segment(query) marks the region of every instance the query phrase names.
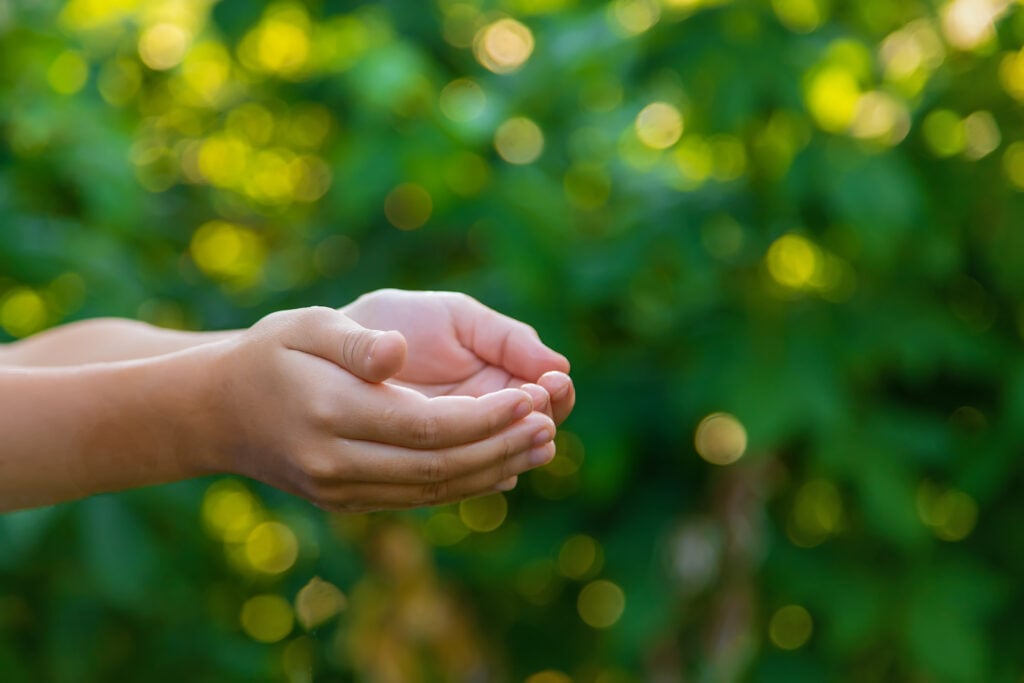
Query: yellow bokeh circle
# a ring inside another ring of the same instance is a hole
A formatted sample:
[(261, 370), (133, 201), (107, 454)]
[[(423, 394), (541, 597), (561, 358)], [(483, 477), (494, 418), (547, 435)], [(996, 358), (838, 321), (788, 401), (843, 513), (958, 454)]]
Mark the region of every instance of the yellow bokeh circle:
[(741, 458), (747, 449), (747, 433), (741, 422), (734, 415), (718, 412), (705, 417), (699, 424), (696, 430), (694, 439), (695, 447), (701, 458), (713, 464), (720, 465), (727, 465), (733, 463)]
[(669, 103), (661, 102), (655, 102), (646, 106), (638, 115), (635, 121), (635, 126), (638, 137), (643, 144), (653, 149), (666, 149), (678, 142), (682, 134), (684, 127), (683, 117), (677, 108)]
[(577, 605), (579, 615), (586, 624), (594, 628), (602, 629), (611, 627), (620, 619), (625, 609), (625, 594), (619, 586), (607, 580), (596, 580), (586, 585), (579, 594)]
[(280, 574), (290, 569), (294, 564), (298, 556), (298, 541), (293, 531), (287, 526), (279, 522), (265, 522), (255, 527), (248, 535), (245, 542), (245, 556), (249, 563), (257, 570), (268, 574)]
[(799, 290), (810, 286), (815, 280), (820, 270), (823, 257), (819, 248), (809, 240), (799, 235), (787, 234), (777, 239), (770, 247), (766, 256), (766, 264), (770, 275), (779, 284), (787, 288)]
[(144, 64), (154, 70), (166, 70), (178, 65), (186, 55), (191, 39), (188, 33), (178, 25), (171, 23), (159, 23), (145, 29), (140, 36), (138, 46), (139, 55)]
[(46, 327), (49, 322), (49, 312), (47, 304), (43, 297), (33, 289), (26, 287), (19, 287), (10, 291), (0, 299), (0, 326), (11, 335), (17, 338), (26, 337)]
[(474, 53), (478, 61), (486, 68), (494, 73), (503, 74), (512, 72), (520, 68), (532, 55), (535, 44), (533, 34), (527, 26), (511, 18), (504, 18), (483, 27), (476, 35), (473, 42)]
[(385, 199), (384, 210), (386, 218), (393, 226), (402, 230), (414, 230), (423, 226), (429, 219), (433, 210), (433, 201), (428, 191), (420, 185), (413, 183), (404, 183), (394, 188)]
[(486, 496), (462, 501), (459, 505), (459, 516), (465, 526), (473, 531), (482, 532), (490, 532), (500, 527), (507, 517), (508, 509), (506, 498), (500, 492)]
[(590, 574), (595, 573), (595, 568), (599, 569), (603, 559), (602, 549), (596, 540), (587, 535), (579, 534), (567, 539), (561, 547), (558, 557), (558, 563), (559, 571), (568, 578), (577, 579), (583, 578)]
[(523, 165), (532, 163), (538, 159), (543, 151), (544, 145), (544, 138), (543, 133), (537, 124), (525, 117), (514, 117), (501, 124), (495, 133), (494, 144), (497, 152), (504, 160), (512, 164)]
[(785, 650), (795, 650), (806, 644), (813, 632), (813, 621), (808, 611), (800, 605), (787, 605), (774, 612), (769, 623), (769, 636), (774, 645)]
[(240, 623), (245, 633), (255, 640), (265, 643), (272, 643), (279, 642), (290, 634), (294, 626), (294, 615), (290, 603), (281, 596), (272, 594), (263, 594), (251, 598), (244, 603), (240, 615)]

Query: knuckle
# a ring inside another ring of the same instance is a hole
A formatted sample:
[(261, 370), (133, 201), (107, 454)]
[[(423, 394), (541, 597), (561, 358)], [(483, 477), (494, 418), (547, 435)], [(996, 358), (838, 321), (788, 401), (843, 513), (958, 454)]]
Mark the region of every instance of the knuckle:
[(501, 481), (516, 473), (511, 470), (511, 462), (513, 458), (520, 450), (516, 446), (511, 439), (503, 439), (502, 446), (498, 461), (499, 479)]
[(332, 424), (337, 416), (337, 411), (334, 402), (323, 396), (309, 396), (306, 400), (305, 411), (313, 423), (319, 428), (325, 428)]
[(420, 473), (423, 481), (429, 484), (447, 481), (449, 479), (450, 465), (448, 458), (440, 453), (435, 453), (423, 459)]
[(435, 415), (424, 415), (414, 419), (412, 423), (412, 438), (417, 445), (423, 448), (432, 448), (438, 446), (442, 432), (442, 427), (439, 418)]
[(446, 501), (449, 497), (451, 492), (450, 484), (446, 479), (429, 483), (422, 486), (420, 500), (424, 504), (435, 504)]
[(298, 464), (305, 478), (313, 484), (314, 494), (318, 489), (318, 485), (338, 480), (340, 475), (338, 464), (334, 459), (324, 457), (319, 454), (307, 454), (300, 457)]

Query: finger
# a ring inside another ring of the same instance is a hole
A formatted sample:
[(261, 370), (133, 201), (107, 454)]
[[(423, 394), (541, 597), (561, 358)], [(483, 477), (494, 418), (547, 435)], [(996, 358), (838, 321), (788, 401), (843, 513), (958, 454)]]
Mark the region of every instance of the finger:
[(533, 411), (545, 414), (553, 418), (552, 405), (548, 391), (543, 387), (537, 384), (531, 383), (522, 383), (517, 386), (530, 395), (533, 403)]
[(508, 472), (523, 472), (550, 461), (554, 456), (554, 444), (549, 442), (543, 446), (515, 455), (507, 461), (504, 468), (483, 470), (451, 481), (428, 484), (352, 483), (341, 485), (320, 499), (327, 507), (345, 511), (361, 511), (387, 509), (403, 509), (452, 503), (470, 498), (493, 493), (502, 485), (506, 485), (518, 475), (508, 476)]
[(521, 322), (492, 310), (468, 296), (455, 298), (449, 306), (460, 343), (488, 363), (504, 368), (512, 375), (521, 376), (533, 382), (544, 373), (550, 371), (570, 372), (569, 361), (562, 355), (544, 345), (533, 328)]
[(494, 489), (498, 491), (505, 492), (512, 490), (517, 486), (518, 480), (518, 475), (517, 475), (498, 483), (494, 488)]
[(288, 348), (318, 356), (327, 360), (368, 382), (381, 382), (397, 373), (404, 364), (407, 351), (406, 339), (398, 331), (382, 331), (365, 328), (343, 313), (326, 307), (312, 307), (283, 313), (282, 340)]
[(549, 372), (540, 377), (539, 384), (549, 393), (551, 405), (551, 414), (556, 424), (560, 424), (566, 419), (573, 409), (575, 404), (575, 390), (573, 382), (569, 376), (560, 372)]
[(414, 390), (387, 384), (365, 385), (359, 401), (353, 402), (350, 394), (340, 392), (336, 400), (338, 417), (334, 422), (337, 435), (344, 438), (424, 450), (431, 450), (454, 447), (482, 440), (499, 433), (509, 425), (531, 413), (533, 409), (530, 395), (518, 389), (506, 389), (479, 397), (459, 396), (444, 396), (429, 398)]
[(495, 436), (464, 445), (432, 451), (426, 451), (370, 442), (347, 442), (347, 452), (337, 459), (345, 465), (338, 471), (338, 478), (348, 482), (408, 484), (427, 486), (442, 486), (449, 482), (480, 472), (494, 471), (497, 482), (522, 470), (508, 470), (507, 462), (515, 456), (531, 449), (551, 442), (555, 434), (555, 426), (550, 418), (539, 413), (532, 413)]

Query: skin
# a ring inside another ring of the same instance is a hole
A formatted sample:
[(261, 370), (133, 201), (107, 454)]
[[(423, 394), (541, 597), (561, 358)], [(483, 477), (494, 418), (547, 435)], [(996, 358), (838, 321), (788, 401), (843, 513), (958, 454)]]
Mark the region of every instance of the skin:
[(247, 330), (215, 333), (177, 333), (129, 321), (102, 319), (68, 325), (0, 349), (0, 430), (6, 444), (0, 451), (0, 510), (49, 504), (95, 494), (217, 473), (240, 473), (299, 495), (328, 510), (357, 511), (439, 504), (513, 487), (519, 474), (551, 460), (556, 427), (571, 411), (575, 398), (566, 358), (544, 346), (532, 329), (457, 293), (382, 291), (366, 295), (340, 311), (317, 307), (271, 314)]

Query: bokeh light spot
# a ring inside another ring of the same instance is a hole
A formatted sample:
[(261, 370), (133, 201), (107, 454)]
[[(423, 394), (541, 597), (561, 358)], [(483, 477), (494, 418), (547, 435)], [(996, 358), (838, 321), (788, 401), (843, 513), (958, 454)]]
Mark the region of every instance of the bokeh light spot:
[(38, 292), (28, 287), (18, 287), (6, 293), (0, 301), (0, 326), (13, 337), (20, 338), (26, 337), (39, 331), (48, 325), (49, 314), (46, 302)]
[(834, 484), (826, 480), (817, 479), (807, 482), (798, 490), (787, 526), (787, 534), (793, 543), (801, 547), (813, 547), (825, 541), (829, 536), (838, 532), (842, 527), (844, 515), (842, 501), (839, 491)]
[(858, 138), (877, 141), (885, 145), (895, 145), (905, 139), (910, 130), (911, 124), (910, 115), (906, 105), (895, 97), (879, 91), (871, 91), (863, 94), (858, 100), (853, 120), (850, 127), (851, 134)]
[(963, 51), (975, 50), (988, 42), (995, 36), (995, 22), (1006, 10), (1010, 3), (999, 0), (952, 0), (943, 7), (940, 14), (942, 29), (950, 44)]
[(324, 624), (344, 610), (347, 604), (346, 598), (342, 591), (335, 585), (318, 577), (314, 577), (297, 593), (295, 601), (295, 613), (301, 626), (308, 631)]
[(655, 102), (646, 106), (638, 115), (635, 121), (635, 126), (638, 137), (643, 144), (653, 149), (666, 149), (674, 145), (681, 137), (684, 125), (683, 117), (676, 107), (666, 102)]
[(393, 226), (402, 230), (414, 230), (423, 226), (430, 218), (433, 208), (433, 202), (431, 196), (426, 189), (416, 183), (404, 183), (394, 188), (387, 196), (384, 203), (384, 210), (386, 218)]
[(766, 258), (769, 274), (779, 284), (790, 289), (801, 289), (809, 285), (820, 267), (821, 253), (817, 247), (803, 236), (788, 234), (777, 239), (769, 248)]
[(456, 194), (462, 197), (471, 197), (479, 194), (490, 183), (491, 169), (487, 161), (479, 155), (471, 152), (460, 152), (446, 160), (442, 168), (442, 178), (450, 189)]
[(615, 26), (620, 27), (628, 35), (637, 35), (647, 31), (657, 24), (661, 16), (661, 6), (654, 0), (614, 0), (610, 7)]
[(235, 479), (225, 479), (214, 483), (205, 492), (201, 508), (204, 525), (212, 536), (227, 543), (242, 543), (251, 531), (263, 518), (263, 511), (260, 502), (245, 485)]
[(303, 75), (311, 55), (310, 19), (304, 6), (291, 3), (278, 3), (270, 6), (258, 25), (244, 37), (239, 47), (239, 56), (244, 65), (256, 71), (296, 79)]
[(84, 86), (88, 78), (88, 66), (84, 59), (76, 52), (68, 50), (60, 53), (54, 60), (47, 70), (47, 81), (55, 92), (66, 95), (70, 95), (79, 92)]
[(1019, 102), (1024, 102), (1024, 50), (1007, 53), (1000, 62), (999, 73), (1000, 81), (1007, 93)]
[(969, 536), (976, 526), (978, 515), (978, 506), (973, 497), (962, 491), (952, 488), (942, 490), (930, 482), (924, 480), (919, 487), (916, 498), (917, 510), (920, 518), (940, 540), (951, 542), (960, 541)]
[(266, 107), (254, 102), (248, 102), (240, 105), (231, 110), (227, 115), (224, 126), (227, 133), (232, 136), (245, 139), (255, 145), (264, 145), (269, 142), (274, 131), (274, 117)]
[(511, 18), (503, 18), (484, 27), (476, 34), (473, 43), (474, 53), (479, 63), (492, 72), (500, 74), (510, 73), (520, 68), (532, 55), (535, 45), (533, 34), (527, 26)]
[(673, 160), (679, 175), (677, 183), (677, 188), (684, 191), (695, 190), (708, 181), (714, 171), (714, 153), (708, 141), (697, 135), (685, 136), (673, 151)]
[(831, 66), (821, 70), (811, 78), (806, 90), (806, 102), (810, 113), (823, 130), (833, 133), (843, 133), (849, 128), (856, 115), (861, 96), (861, 91), (856, 78), (849, 70), (836, 66)]
[(588, 625), (594, 628), (603, 629), (613, 626), (621, 617), (625, 609), (626, 602), (624, 592), (618, 585), (607, 580), (596, 580), (586, 585), (580, 592), (577, 603), (578, 612), (582, 620)]
[(449, 83), (442, 89), (439, 99), (439, 105), (443, 115), (456, 122), (467, 122), (479, 117), (486, 105), (486, 97), (483, 90), (475, 81), (465, 78), (460, 78)]
[(138, 46), (139, 55), (143, 63), (150, 68), (156, 70), (166, 70), (177, 66), (185, 56), (191, 39), (190, 35), (181, 27), (175, 24), (163, 22), (146, 28), (140, 35)]
[(499, 155), (506, 161), (513, 164), (521, 165), (530, 164), (539, 158), (544, 148), (544, 138), (543, 133), (536, 123), (525, 117), (515, 117), (506, 121), (499, 126), (494, 137), (494, 145)]
[(790, 30), (800, 33), (809, 33), (818, 28), (824, 21), (824, 9), (818, 0), (771, 0), (772, 7), (780, 22)]
[(279, 522), (265, 522), (255, 527), (248, 535), (245, 542), (245, 554), (248, 561), (256, 570), (269, 574), (280, 574), (289, 570), (294, 564), (298, 556), (298, 541), (293, 531), (287, 526)]
[(327, 163), (318, 157), (311, 155), (305, 155), (292, 160), (289, 165), (290, 185), (294, 199), (303, 202), (315, 202), (325, 195), (331, 186), (333, 176), (330, 168)]
[(953, 111), (946, 109), (939, 109), (928, 114), (922, 125), (922, 131), (926, 144), (934, 155), (941, 158), (955, 155), (964, 151), (967, 143), (966, 133), (962, 119)]
[(1011, 144), (1006, 150), (1003, 157), (1003, 167), (1007, 177), (1016, 190), (1024, 190), (1024, 142), (1017, 141)]
[(747, 169), (747, 154), (743, 143), (739, 138), (729, 135), (716, 135), (708, 141), (711, 154), (711, 175), (717, 182), (729, 182), (740, 178)]
[(747, 433), (741, 422), (735, 416), (725, 413), (713, 413), (702, 420), (696, 429), (694, 441), (697, 452), (707, 462), (718, 465), (727, 465), (735, 462), (743, 456), (747, 447)]
[(786, 605), (775, 612), (769, 622), (769, 636), (773, 644), (777, 647), (784, 650), (795, 650), (806, 644), (813, 632), (813, 621), (808, 611), (800, 605)]
[(965, 155), (968, 159), (977, 160), (984, 158), (996, 150), (1002, 142), (1002, 136), (998, 124), (994, 116), (989, 111), (976, 111), (966, 117), (963, 122), (963, 126), (965, 138)]
[(82, 30), (89, 30), (104, 27), (120, 20), (137, 10), (140, 0), (69, 0), (64, 6), (60, 16), (61, 23), (73, 29)]
[(243, 184), (246, 178), (246, 172), (253, 156), (252, 147), (243, 139), (235, 136), (216, 134), (204, 140), (198, 150), (197, 165), (201, 177), (211, 184), (218, 187), (235, 187)]
[(434, 513), (426, 522), (424, 531), (427, 538), (432, 544), (441, 547), (451, 546), (457, 544), (469, 535), (470, 530), (463, 522), (459, 515), (445, 510)]
[(294, 626), (294, 615), (291, 606), (288, 601), (279, 595), (269, 594), (255, 596), (247, 600), (243, 605), (240, 616), (240, 623), (245, 633), (255, 640), (268, 644), (281, 641), (290, 634)]
[(468, 3), (446, 3), (444, 7), (444, 16), (442, 31), (445, 41), (457, 48), (466, 48), (471, 47), (482, 23), (480, 9)]
[(565, 576), (572, 579), (581, 579), (600, 570), (603, 560), (603, 550), (597, 541), (588, 535), (578, 534), (569, 538), (563, 543), (558, 556), (558, 569)]
[(459, 503), (459, 516), (466, 527), (477, 532), (490, 532), (500, 527), (507, 517), (508, 509), (507, 501), (504, 495), (499, 493), (466, 500)]
[(284, 134), (287, 141), (299, 147), (312, 150), (320, 147), (327, 139), (335, 123), (331, 112), (323, 105), (310, 103), (306, 103), (296, 107), (289, 119), (284, 129)]
[(194, 95), (202, 102), (208, 105), (216, 105), (227, 88), (232, 68), (231, 58), (226, 48), (218, 42), (206, 41), (194, 46), (185, 57), (181, 67), (182, 79)]
[(114, 106), (123, 106), (129, 103), (136, 95), (142, 83), (141, 69), (136, 61), (132, 59), (121, 57), (106, 62), (101, 69), (97, 81), (98, 90), (105, 101)]
[(267, 249), (262, 238), (253, 230), (225, 221), (215, 220), (202, 225), (194, 234), (191, 241), (190, 250), (193, 260), (201, 271), (210, 277), (241, 286), (247, 286), (255, 283), (260, 277), (266, 258)]

